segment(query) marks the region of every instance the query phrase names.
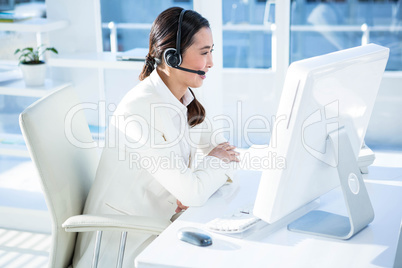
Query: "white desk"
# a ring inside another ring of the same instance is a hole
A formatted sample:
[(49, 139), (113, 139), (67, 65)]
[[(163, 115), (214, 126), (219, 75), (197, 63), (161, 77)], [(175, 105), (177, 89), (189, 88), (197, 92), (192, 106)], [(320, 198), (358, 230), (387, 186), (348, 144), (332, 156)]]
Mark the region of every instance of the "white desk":
[[(188, 244), (177, 239), (177, 230), (183, 227), (196, 227), (204, 229), (204, 224), (209, 221), (245, 204), (254, 202), (255, 195), (257, 190), (260, 172), (256, 171), (239, 171), (236, 176), (239, 182), (239, 188), (231, 195), (224, 191), (231, 189), (224, 188), (213, 195), (204, 207), (190, 208), (145, 249), (136, 259), (137, 268), (152, 267), (337, 267), (393, 267), (402, 215), (402, 167), (393, 167), (371, 166), (368, 174), (365, 178), (367, 188), (375, 213), (375, 220), (366, 228), (349, 240), (337, 240), (290, 232), (285, 227), (268, 236), (260, 234), (243, 239), (239, 239), (212, 233), (213, 245), (208, 247), (201, 248)], [(338, 188), (321, 197), (320, 209), (346, 215), (342, 194)]]

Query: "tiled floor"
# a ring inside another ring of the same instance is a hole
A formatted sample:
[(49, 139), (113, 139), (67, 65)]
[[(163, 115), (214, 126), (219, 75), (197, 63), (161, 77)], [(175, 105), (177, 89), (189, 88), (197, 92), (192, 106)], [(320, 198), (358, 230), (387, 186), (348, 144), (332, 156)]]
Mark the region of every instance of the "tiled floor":
[[(43, 223), (35, 219), (35, 210), (40, 215), (46, 211), (46, 207), (43, 195), (41, 190), (36, 171), (31, 161), (27, 158), (8, 157), (0, 156), (0, 224), (7, 227), (24, 231), (13, 230), (0, 227), (0, 268), (42, 268), (47, 267), (48, 258), (51, 241), (51, 235), (48, 233), (39, 233), (26, 231), (24, 226), (31, 226), (34, 228), (43, 228)], [(26, 213), (22, 209), (27, 209)]]
[(40, 268), (47, 267), (48, 257), (51, 241), (51, 234), (43, 234), (12, 230), (0, 229), (0, 267), (5, 268)]

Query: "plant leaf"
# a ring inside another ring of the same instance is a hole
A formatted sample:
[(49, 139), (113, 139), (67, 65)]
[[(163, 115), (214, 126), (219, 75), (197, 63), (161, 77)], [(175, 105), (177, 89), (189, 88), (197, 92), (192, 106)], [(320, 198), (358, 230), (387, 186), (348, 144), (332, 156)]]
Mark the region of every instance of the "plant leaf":
[(46, 50), (54, 52), (56, 54), (58, 54), (58, 51), (53, 47), (49, 47), (51, 48), (46, 48)]
[(33, 52), (34, 49), (32, 47), (28, 47), (26, 48), (25, 48), (21, 51), (23, 52), (27, 50), (31, 52)]
[(33, 62), (38, 63), (40, 62), (40, 58), (46, 51), (50, 51), (56, 54), (58, 54), (58, 50), (53, 47), (48, 47), (46, 48), (44, 44), (42, 44), (36, 48), (28, 47), (22, 49), (17, 49), (14, 53), (14, 54), (21, 53), (19, 57), (19, 61), (24, 63), (29, 62)]

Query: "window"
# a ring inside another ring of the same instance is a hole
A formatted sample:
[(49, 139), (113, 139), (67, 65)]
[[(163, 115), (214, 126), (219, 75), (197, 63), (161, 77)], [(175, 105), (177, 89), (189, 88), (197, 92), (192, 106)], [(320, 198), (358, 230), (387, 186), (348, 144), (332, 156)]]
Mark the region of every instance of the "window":
[[(262, 0), (222, 0), (223, 40), (223, 66), (226, 68), (271, 68), (271, 43), (272, 33), (270, 25), (273, 21), (274, 7), (270, 1)], [(149, 31), (152, 23), (159, 13), (172, 6), (180, 6), (187, 9), (193, 9), (193, 0), (173, 0), (127, 1), (121, 0), (115, 1), (101, 0), (102, 31), (103, 35), (103, 47), (104, 51), (126, 51), (136, 47), (144, 48), (148, 48), (148, 43)]]
[(149, 33), (153, 20), (164, 10), (173, 6), (179, 6), (188, 9), (192, 9), (193, 5), (193, 0), (153, 0), (143, 1), (121, 0), (110, 1), (108, 0), (101, 0), (101, 13), (102, 23), (103, 45), (104, 51), (126, 51), (135, 48), (148, 48), (149, 44)]
[(389, 70), (402, 70), (402, 8), (401, 1), (389, 0), (361, 0), (357, 1), (323, 0), (317, 1), (309, 0), (305, 1), (295, 0), (291, 2), (291, 47), (290, 60), (291, 62), (306, 58), (360, 45), (368, 43), (375, 43), (390, 48), (390, 57), (386, 69)]
[(272, 33), (270, 25), (273, 19), (274, 8), (270, 1), (246, 0), (222, 0), (223, 42), (223, 68), (269, 68), (272, 66), (271, 61), (271, 43)]
[[(402, 70), (402, 6), (400, 0), (291, 0), (291, 23), (290, 62), (372, 42), (391, 48), (390, 59), (387, 66), (387, 70)], [(272, 56), (275, 52), (272, 45), (274, 16), (275, 10), (274, 0), (222, 0), (223, 62), (223, 68), (272, 68)], [(124, 51), (138, 47), (148, 47), (149, 30), (153, 21), (160, 12), (171, 6), (180, 6), (187, 9), (193, 8), (193, 0), (163, 0), (135, 1), (121, 0), (113, 1), (101, 0), (103, 40), (104, 51)]]

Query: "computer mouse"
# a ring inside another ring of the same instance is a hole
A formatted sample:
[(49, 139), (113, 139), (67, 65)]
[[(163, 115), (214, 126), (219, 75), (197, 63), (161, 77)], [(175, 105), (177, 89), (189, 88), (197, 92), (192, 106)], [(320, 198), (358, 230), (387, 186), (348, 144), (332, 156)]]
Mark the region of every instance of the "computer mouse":
[(183, 241), (197, 246), (203, 247), (212, 245), (212, 238), (208, 235), (200, 231), (193, 230), (185, 228), (178, 231), (178, 238)]

